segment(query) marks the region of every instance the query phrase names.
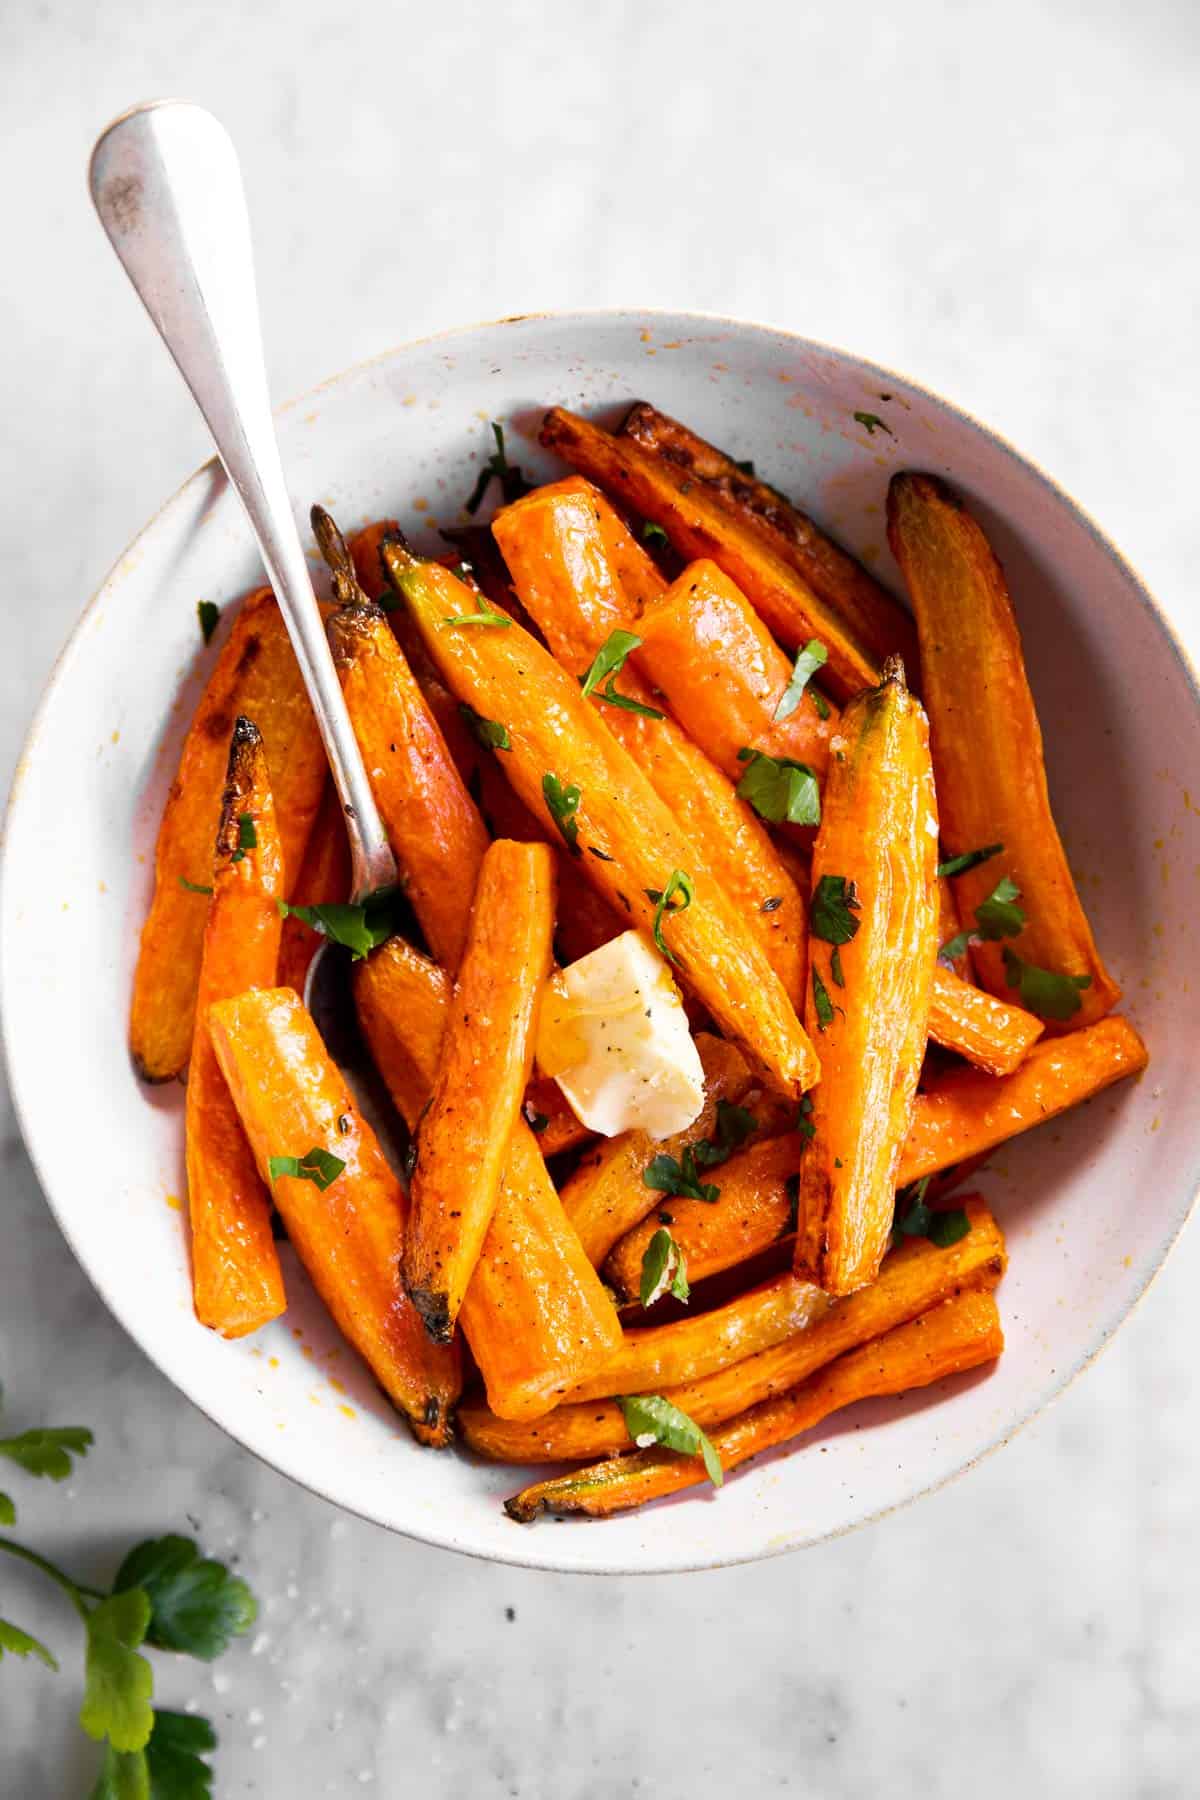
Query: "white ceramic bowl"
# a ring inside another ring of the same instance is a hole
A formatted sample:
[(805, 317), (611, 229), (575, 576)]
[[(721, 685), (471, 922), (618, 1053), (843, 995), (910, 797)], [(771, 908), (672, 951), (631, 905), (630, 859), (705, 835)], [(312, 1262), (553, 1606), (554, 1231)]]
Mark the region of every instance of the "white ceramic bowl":
[[(300, 513), (318, 499), (348, 528), (388, 511), (419, 537), (453, 520), (489, 445), (485, 420), (506, 421), (512, 455), (539, 477), (557, 472), (534, 444), (539, 414), (554, 401), (592, 412), (645, 396), (758, 467), (895, 585), (883, 527), (886, 481), (901, 466), (942, 472), (968, 495), (1009, 570), (1044, 728), (1057, 815), (1098, 935), (1153, 1057), (1148, 1075), (1001, 1152), (981, 1183), (1008, 1233), (1012, 1266), (999, 1295), (1009, 1346), (997, 1369), (900, 1402), (864, 1404), (817, 1434), (820, 1446), (772, 1456), (728, 1481), (609, 1521), (514, 1525), (500, 1509), (518, 1474), (418, 1449), (334, 1329), (287, 1251), (288, 1315), (250, 1340), (225, 1344), (192, 1317), (183, 1216), (182, 1088), (141, 1086), (125, 1049), (128, 990), (159, 817), (187, 721), (215, 651), (201, 648), (196, 601), (228, 602), (260, 578), (248, 530), (219, 468), (203, 467), (138, 537), (87, 609), (48, 685), (18, 770), (8, 816), (0, 937), (7, 1052), (20, 1120), (43, 1185), (66, 1236), (113, 1313), (178, 1387), (243, 1445), (334, 1502), (413, 1537), (502, 1560), (582, 1571), (667, 1571), (757, 1558), (846, 1530), (937, 1486), (1007, 1438), (1100, 1350), (1141, 1294), (1181, 1227), (1200, 1176), (1200, 1109), (1194, 1096), (1196, 916), (1190, 875), (1200, 862), (1200, 695), (1183, 655), (1135, 574), (1066, 496), (1003, 442), (947, 403), (877, 366), (775, 330), (702, 317), (628, 313), (517, 318), (405, 347), (335, 379), (279, 415), (284, 461)], [(854, 412), (878, 413), (890, 430), (867, 434)]]

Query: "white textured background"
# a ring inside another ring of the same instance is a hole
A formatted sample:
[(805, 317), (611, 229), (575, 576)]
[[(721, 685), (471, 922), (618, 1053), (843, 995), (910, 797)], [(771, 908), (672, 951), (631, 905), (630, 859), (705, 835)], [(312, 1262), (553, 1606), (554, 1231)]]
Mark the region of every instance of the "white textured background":
[[(206, 452), (202, 430), (110, 255), (85, 199), (84, 162), (96, 131), (128, 102), (171, 91), (211, 104), (240, 141), (255, 218), (272, 390), (281, 399), (405, 337), (515, 310), (628, 303), (705, 308), (779, 322), (891, 363), (958, 400), (1039, 460), (1097, 515), (1200, 647), (1196, 204), (1200, 14), (1190, 0), (907, 1), (903, 6), (669, 0), (357, 6), (8, 0), (0, 12), (2, 267), (0, 290), (0, 759), (7, 776), (49, 664), (83, 602), (136, 529)], [(958, 1486), (865, 1533), (782, 1562), (705, 1576), (595, 1582), (491, 1568), (408, 1544), (338, 1515), (237, 1451), (169, 1388), (101, 1308), (51, 1222), (5, 1106), (0, 1193), (0, 1361), (14, 1427), (46, 1418), (92, 1423), (98, 1447), (68, 1487), (27, 1492), (24, 1524), (81, 1570), (106, 1574), (132, 1535), (193, 1524), (212, 1548), (238, 1554), (265, 1602), (259, 1636), (210, 1672), (180, 1664), (161, 1679), (167, 1699), (196, 1699), (220, 1729), (218, 1795), (279, 1797), (366, 1792), (466, 1800), (791, 1793), (826, 1800), (1033, 1796), (1158, 1800), (1197, 1793), (1200, 1761), (1200, 1460), (1194, 1392), (1200, 1241), (1194, 1230), (1114, 1349), (1045, 1419)], [(64, 1651), (62, 1676), (6, 1661), (0, 1673), (0, 1794), (32, 1800), (86, 1795), (95, 1758), (72, 1722), (80, 1690), (70, 1616), (5, 1567), (0, 1604)]]

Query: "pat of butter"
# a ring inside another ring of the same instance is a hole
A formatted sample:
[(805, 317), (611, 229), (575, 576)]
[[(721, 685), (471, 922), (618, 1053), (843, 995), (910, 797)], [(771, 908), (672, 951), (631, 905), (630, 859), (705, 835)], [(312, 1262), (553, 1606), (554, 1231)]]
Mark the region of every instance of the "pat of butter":
[(574, 1113), (590, 1129), (608, 1137), (637, 1128), (657, 1140), (688, 1127), (703, 1109), (704, 1072), (676, 986), (664, 959), (637, 931), (628, 931), (555, 974), (544, 993), (538, 1030), (537, 1060), (542, 1072), (556, 1080)]

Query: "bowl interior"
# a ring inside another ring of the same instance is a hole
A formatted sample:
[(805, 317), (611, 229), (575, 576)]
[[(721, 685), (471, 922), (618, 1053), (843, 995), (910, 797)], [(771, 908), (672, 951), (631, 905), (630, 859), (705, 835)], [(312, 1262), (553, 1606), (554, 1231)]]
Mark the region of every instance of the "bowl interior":
[(1190, 883), (1200, 861), (1200, 710), (1187, 665), (1132, 572), (1072, 504), (1012, 450), (942, 401), (872, 365), (766, 328), (679, 316), (627, 314), (519, 319), (405, 347), (333, 381), (280, 414), (284, 460), (299, 513), (318, 499), (348, 528), (390, 512), (420, 540), (454, 521), (489, 443), (486, 420), (506, 422), (511, 456), (540, 478), (559, 472), (536, 446), (536, 420), (553, 401), (596, 413), (645, 396), (756, 466), (897, 587), (883, 529), (886, 481), (897, 467), (924, 467), (950, 476), (980, 513), (1010, 574), (1042, 720), (1057, 814), (1096, 931), (1153, 1055), (1149, 1074), (1002, 1151), (979, 1182), (1008, 1231), (1012, 1266), (1000, 1293), (1009, 1349), (996, 1370), (905, 1401), (863, 1405), (822, 1431), (807, 1450), (764, 1460), (715, 1494), (696, 1492), (614, 1521), (520, 1528), (503, 1516), (499, 1499), (520, 1484), (512, 1472), (417, 1449), (334, 1329), (287, 1251), (288, 1315), (252, 1339), (227, 1345), (192, 1317), (183, 1214), (182, 1088), (146, 1089), (133, 1076), (126, 1049), (126, 996), (150, 883), (155, 831), (184, 730), (216, 648), (201, 647), (196, 602), (226, 604), (259, 578), (247, 527), (219, 469), (203, 468), (140, 535), (93, 601), (55, 672), (18, 770), (8, 821), (0, 944), (8, 1054), (19, 1114), (45, 1189), (73, 1248), (114, 1313), (179, 1387), (234, 1436), (285, 1472), (354, 1511), (425, 1540), (520, 1563), (581, 1570), (667, 1570), (754, 1558), (839, 1532), (938, 1484), (1003, 1439), (1099, 1350), (1143, 1290), (1183, 1221), (1200, 1171), (1200, 1124), (1187, 1079), (1197, 924)]

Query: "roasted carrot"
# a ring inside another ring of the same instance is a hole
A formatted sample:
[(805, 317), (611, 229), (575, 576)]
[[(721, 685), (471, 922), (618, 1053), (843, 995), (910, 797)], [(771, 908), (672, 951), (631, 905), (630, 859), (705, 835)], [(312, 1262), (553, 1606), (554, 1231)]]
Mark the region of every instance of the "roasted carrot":
[(712, 558), (737, 584), (777, 638), (788, 648), (796, 649), (814, 637), (828, 650), (827, 678), (834, 696), (842, 700), (879, 679), (879, 663), (842, 619), (762, 537), (723, 506), (703, 484), (689, 482), (686, 474), (627, 438), (617, 438), (560, 407), (546, 414), (541, 433), (542, 444), (637, 512), (662, 527), (677, 550), (687, 559)]
[[(1093, 1097), (1112, 1083), (1141, 1072), (1148, 1062), (1145, 1047), (1125, 1017), (1112, 1017), (1065, 1037), (1038, 1041), (1013, 1073), (999, 1078), (970, 1068), (949, 1070), (927, 1080), (916, 1100), (912, 1122), (896, 1178), (899, 1186), (982, 1157), (996, 1146)], [(795, 1142), (788, 1137), (755, 1144), (736, 1154), (720, 1172), (720, 1195), (712, 1205), (693, 1199), (672, 1199), (672, 1234), (695, 1281), (717, 1273), (768, 1249), (795, 1226), (795, 1201), (787, 1186), (789, 1171), (795, 1167)], [(604, 1265), (604, 1274), (622, 1299), (636, 1297), (642, 1259), (654, 1226), (648, 1220), (617, 1242)]]
[(537, 1012), (551, 964), (554, 909), (553, 861), (547, 846), (500, 839), (490, 844), (480, 867), (463, 955), (430, 1101), (418, 1133), (418, 1155), (411, 1188), (411, 1213), (404, 1257), (405, 1286), (433, 1339), (448, 1342), (495, 1210), (512, 1137), (532, 1067)]
[(364, 601), (349, 553), (330, 516), (314, 506), (313, 523), (322, 552), (330, 566), (339, 605), (326, 627), (350, 716), (387, 834), (401, 871), (404, 886), (434, 957), (449, 969), (456, 968), (464, 946), (471, 897), (489, 836), (446, 745), (446, 741), (382, 610)]
[(624, 419), (618, 435), (630, 437), (680, 470), (686, 478), (701, 481), (736, 515), (759, 532), (829, 606), (846, 621), (864, 647), (882, 664), (888, 655), (900, 654), (914, 673), (917, 667), (917, 644), (912, 618), (897, 600), (807, 516), (773, 488), (693, 432), (645, 402), (637, 402)]
[[(345, 902), (349, 897), (351, 880), (348, 840), (341, 802), (332, 779), (328, 779), (290, 899), (296, 907)], [(319, 933), (292, 912), (283, 921), (277, 976), (273, 985), (291, 987), (303, 996), (308, 969), (322, 939)]]
[(191, 1048), (206, 911), (204, 899), (193, 890), (210, 883), (213, 847), (219, 824), (229, 735), (238, 713), (255, 720), (263, 738), (277, 811), (287, 890), (296, 877), (327, 775), (324, 752), (286, 629), (270, 592), (261, 588), (245, 598), (193, 716), (160, 826), (155, 856), (155, 888), (141, 939), (131, 1006), (130, 1041), (134, 1063), (144, 1079), (155, 1082), (171, 1079), (182, 1070)]
[[(456, 1349), (432, 1345), (404, 1292), (399, 1273), (406, 1209), (404, 1193), (301, 1001), (291, 989), (253, 990), (210, 1006), (207, 1017), (214, 1049), (263, 1178), (269, 1182), (292, 1243), (340, 1330), (364, 1358), (386, 1393), (407, 1416), (416, 1437), (439, 1446), (449, 1439), (449, 1412), (462, 1384)], [(284, 1172), (278, 1165), (294, 1161), (301, 1173)]]
[[(459, 1321), (484, 1378), (491, 1410), (509, 1420), (537, 1416), (553, 1405), (562, 1387), (608, 1361), (620, 1344), (620, 1329), (612, 1304), (587, 1259), (549, 1179), (540, 1151), (549, 1132), (538, 1137), (519, 1122), (511, 1139), (505, 1176), (484, 1246), (462, 1304)], [(355, 971), (356, 999), (371, 1051), (398, 1108), (414, 1132), (435, 1080), (442, 1038), (451, 1001), (451, 984), (444, 973), (401, 940), (392, 939)]]
[[(709, 1372), (686, 1376), (682, 1381), (626, 1386), (621, 1393), (659, 1392), (705, 1430), (790, 1389), (833, 1360), (930, 1309), (957, 1292), (994, 1288), (1006, 1269), (1004, 1239), (982, 1198), (970, 1195), (961, 1202), (969, 1223), (969, 1232), (952, 1244), (940, 1247), (927, 1239), (908, 1238), (885, 1258), (877, 1282), (816, 1311), (808, 1321), (780, 1340), (742, 1355), (736, 1353), (747, 1340), (740, 1321), (763, 1314), (761, 1302), (745, 1295), (712, 1313), (689, 1320), (689, 1354), (702, 1358), (707, 1330), (715, 1347), (728, 1335), (735, 1354)], [(460, 1410), (460, 1423), (468, 1445), (491, 1460), (526, 1462), (577, 1460), (621, 1451), (630, 1442), (623, 1414), (616, 1402), (596, 1396), (562, 1405), (534, 1425), (498, 1420), (483, 1407), (469, 1403)], [(653, 1357), (653, 1343), (676, 1329), (673, 1325), (643, 1332), (652, 1348), (633, 1354)]]
[(527, 806), (558, 830), (593, 881), (627, 910), (631, 922), (658, 934), (674, 959), (680, 976), (780, 1091), (798, 1096), (817, 1076), (816, 1055), (756, 935), (712, 878), (693, 872), (699, 859), (694, 846), (605, 724), (581, 696), (578, 684), (539, 644), (513, 623), (462, 625), (454, 621), (479, 613), (474, 597), (448, 571), (414, 558), (403, 545), (385, 546), (390, 572), (450, 684), (481, 716), (503, 724), (511, 742), (503, 768)]
[[(1005, 1342), (993, 1295), (979, 1292), (960, 1295), (844, 1357), (789, 1392), (746, 1412), (713, 1434), (712, 1448), (726, 1473), (756, 1455), (799, 1436), (842, 1407), (867, 1398), (897, 1394), (921, 1388), (998, 1358)], [(505, 1503), (510, 1518), (527, 1523), (540, 1511), (607, 1516), (704, 1482), (708, 1478), (701, 1458), (656, 1450), (637, 1452), (527, 1488)]]
[[(755, 923), (768, 957), (794, 1004), (803, 988), (805, 957), (804, 900), (756, 815), (736, 794), (732, 785), (672, 717), (665, 714), (637, 670), (623, 666), (611, 682), (600, 681), (591, 696), (606, 724), (636, 762), (703, 858), (702, 864), (741, 912)], [(537, 490), (498, 513), (492, 528), (510, 570), (517, 593), (562, 667), (583, 679), (614, 631), (628, 631), (636, 617), (604, 535), (599, 493), (577, 480)]]
[[(829, 739), (837, 727), (837, 710), (808, 683), (791, 709), (785, 699), (794, 669), (740, 589), (713, 560), (702, 559), (689, 564), (676, 581), (644, 609), (637, 629), (643, 641), (635, 653), (637, 664), (667, 698), (677, 718), (707, 755), (734, 780), (743, 778), (747, 750), (801, 762), (823, 780), (829, 753)], [(786, 717), (776, 720), (782, 706)]]
[(960, 910), (968, 921), (1003, 875), (1015, 882), (1027, 923), (1012, 941), (980, 943), (973, 951), (982, 984), (998, 996), (1015, 992), (1023, 1005), (1045, 1017), (1050, 1031), (1090, 1024), (1112, 1009), (1121, 992), (1102, 962), (1067, 863), (1050, 806), (1038, 719), (1025, 669), (1020, 636), (1003, 572), (978, 524), (947, 485), (928, 475), (902, 474), (892, 479), (888, 501), (889, 539), (912, 596), (921, 643), (923, 690), (929, 713), (944, 843), (956, 855), (999, 842), (1003, 853), (955, 878)]
[[(929, 1036), (942, 1047), (955, 1051), (975, 1066), (997, 1076), (1010, 1074), (1017, 1068), (1044, 1030), (1044, 1023), (1034, 1015), (961, 979), (948, 969), (938, 966), (934, 972), (929, 1017)], [(939, 934), (942, 915), (939, 910)]]
[(284, 1311), (283, 1279), (271, 1227), (271, 1202), (212, 1048), (206, 1021), (208, 1005), (254, 986), (270, 987), (275, 982), (281, 927), (277, 901), (282, 897), (283, 864), (262, 739), (251, 721), (238, 716), (232, 731), (198, 986), (197, 1013), (187, 1086), (185, 1131), (194, 1305), (199, 1321), (229, 1338), (245, 1335)]
[(751, 1073), (737, 1048), (708, 1033), (698, 1033), (696, 1042), (705, 1074), (705, 1100), (701, 1113), (686, 1130), (665, 1141), (655, 1141), (642, 1131), (630, 1131), (601, 1142), (585, 1153), (562, 1190), (562, 1204), (591, 1262), (599, 1266), (615, 1242), (642, 1219), (665, 1204), (661, 1193), (646, 1185), (642, 1177), (653, 1158), (664, 1153), (678, 1160), (686, 1151), (715, 1130), (720, 1102), (739, 1103), (751, 1085)]
[(1113, 1016), (1070, 1034), (1037, 1042), (1014, 1073), (997, 1079), (973, 1069), (950, 1069), (929, 1082), (919, 1097), (898, 1174), (901, 1185), (994, 1148), (998, 1144), (1073, 1107), (1117, 1081), (1143, 1071), (1149, 1058), (1142, 1040), (1124, 1016)]
[[(713, 1174), (711, 1183), (720, 1189), (716, 1202), (673, 1196), (664, 1203), (672, 1216), (671, 1233), (684, 1256), (690, 1280), (697, 1280), (728, 1269), (796, 1228), (795, 1186), (800, 1140), (792, 1132), (753, 1143), (735, 1154)], [(605, 1278), (622, 1300), (638, 1297), (643, 1257), (658, 1223), (651, 1215), (618, 1240), (602, 1265)], [(629, 1178), (631, 1206), (641, 1176)]]
[(886, 664), (882, 683), (848, 704), (835, 737), (812, 868), (813, 894), (810, 922), (810, 989), (805, 1024), (820, 1044), (822, 1078), (813, 1096), (810, 1137), (801, 1159), (796, 1270), (836, 1295), (850, 1292), (873, 1279), (886, 1245), (894, 1211), (895, 1176), (908, 1130), (927, 1034), (937, 942), (937, 817), (926, 721), (919, 703), (908, 693), (900, 660)]

